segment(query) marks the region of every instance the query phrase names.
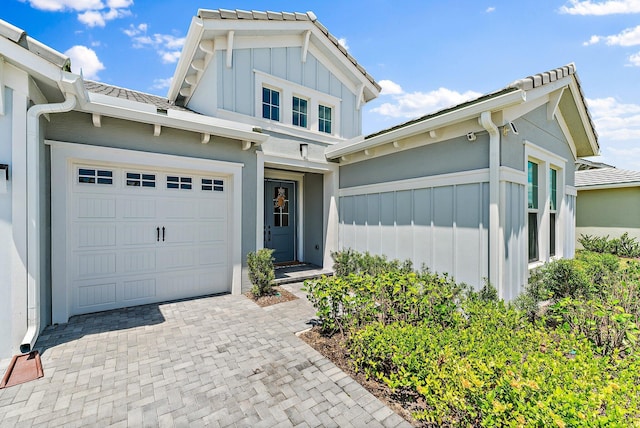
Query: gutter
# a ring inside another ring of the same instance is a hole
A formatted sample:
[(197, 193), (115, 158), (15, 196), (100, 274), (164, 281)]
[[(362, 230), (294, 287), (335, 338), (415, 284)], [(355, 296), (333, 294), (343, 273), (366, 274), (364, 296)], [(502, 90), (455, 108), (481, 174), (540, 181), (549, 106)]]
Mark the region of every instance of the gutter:
[(489, 281), (498, 290), (500, 298), (502, 295), (502, 284), (500, 270), (500, 237), (501, 239), (499, 202), (500, 194), (499, 183), (500, 173), (499, 169), (500, 165), (500, 134), (498, 128), (492, 120), (490, 111), (483, 111), (480, 116), (478, 121), (481, 126), (488, 131), (490, 139), (489, 162), (489, 200), (490, 198), (489, 213)]
[(27, 139), (26, 143), (27, 163), (27, 268), (28, 275), (27, 282), (27, 331), (20, 345), (20, 352), (27, 353), (32, 350), (40, 331), (40, 288), (41, 284), (40, 265), (40, 234), (41, 228), (39, 216), (40, 208), (39, 180), (40, 176), (39, 153), (38, 149), (39, 143), (39, 118), (44, 114), (68, 112), (76, 106), (77, 100), (75, 95), (65, 92), (65, 101), (61, 103), (34, 105), (27, 110)]

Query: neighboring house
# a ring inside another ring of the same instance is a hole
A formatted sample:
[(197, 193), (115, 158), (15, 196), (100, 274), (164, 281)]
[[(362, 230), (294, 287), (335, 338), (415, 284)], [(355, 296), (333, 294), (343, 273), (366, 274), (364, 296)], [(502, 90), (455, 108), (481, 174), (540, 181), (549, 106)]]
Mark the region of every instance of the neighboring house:
[(223, 292), (240, 293), (248, 288), (245, 254), (261, 247), (273, 248), (277, 262), (301, 261), (331, 269), (331, 252), (347, 247), (414, 261), (478, 287), (487, 276), (506, 300), (515, 297), (526, 281), (529, 267), (554, 257), (572, 257), (574, 250), (574, 160), (598, 152), (597, 140), (573, 65), (525, 78), (500, 91), (366, 137), (361, 137), (362, 106), (379, 95), (380, 86), (312, 14), (200, 10), (192, 21), (167, 99), (90, 81), (70, 72), (68, 59), (0, 20), (0, 164), (8, 164), (7, 178), (0, 174), (0, 358), (31, 349), (44, 325), (66, 322), (70, 316), (115, 308)]
[(625, 170), (608, 166), (576, 171), (575, 183), (578, 193), (576, 209), (576, 237), (578, 238), (582, 235), (619, 237), (626, 232), (632, 237), (640, 240), (640, 172)]

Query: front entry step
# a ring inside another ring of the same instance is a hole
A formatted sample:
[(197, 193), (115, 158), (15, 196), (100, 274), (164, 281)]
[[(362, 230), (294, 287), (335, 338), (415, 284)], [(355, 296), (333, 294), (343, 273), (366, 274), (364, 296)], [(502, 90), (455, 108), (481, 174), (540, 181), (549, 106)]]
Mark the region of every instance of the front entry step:
[(302, 264), (291, 265), (278, 267), (276, 265), (275, 272), (276, 278), (274, 282), (277, 285), (300, 282), (302, 282), (308, 279), (314, 279), (323, 276), (331, 276), (335, 273), (332, 270), (326, 269), (315, 265), (302, 263)]

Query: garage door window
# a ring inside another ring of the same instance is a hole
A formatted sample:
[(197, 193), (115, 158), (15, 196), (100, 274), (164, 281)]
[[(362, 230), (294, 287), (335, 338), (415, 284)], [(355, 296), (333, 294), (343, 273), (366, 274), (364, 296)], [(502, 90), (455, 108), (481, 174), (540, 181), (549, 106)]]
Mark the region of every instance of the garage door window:
[(203, 178), (201, 182), (202, 182), (202, 187), (201, 187), (203, 191), (213, 191), (220, 192), (224, 191), (224, 184), (223, 180), (215, 179), (207, 179)]
[(173, 189), (192, 190), (192, 177), (167, 176), (167, 189)]
[(113, 185), (113, 172), (109, 170), (92, 169), (84, 168), (79, 168), (78, 173), (78, 183), (89, 184), (100, 184)]
[(142, 173), (126, 172), (126, 185), (130, 187), (139, 187), (156, 188), (156, 178), (155, 174), (146, 174)]

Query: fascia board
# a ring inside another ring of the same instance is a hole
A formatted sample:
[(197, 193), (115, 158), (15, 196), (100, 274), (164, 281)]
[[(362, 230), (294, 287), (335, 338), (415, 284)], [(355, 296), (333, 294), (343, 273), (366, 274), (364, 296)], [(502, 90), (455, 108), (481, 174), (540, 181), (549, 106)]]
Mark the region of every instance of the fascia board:
[(188, 32), (180, 57), (174, 73), (171, 85), (168, 92), (167, 98), (171, 101), (175, 101), (177, 97), (185, 77), (189, 70), (189, 68), (202, 37), (203, 29), (203, 23), (201, 19), (197, 17), (193, 17)]
[(26, 71), (32, 76), (58, 83), (61, 77), (61, 69), (57, 66), (3, 37), (0, 37), (0, 55), (4, 57), (6, 61), (18, 68)]
[(526, 92), (522, 90), (518, 90), (497, 96), (494, 98), (437, 116), (375, 137), (358, 142), (349, 142), (341, 143), (326, 150), (325, 154), (328, 159), (335, 159), (353, 153), (410, 137), (441, 127), (446, 126), (478, 116), (485, 111), (493, 111), (500, 110), (513, 105), (526, 102)]
[(599, 147), (597, 142), (597, 138), (592, 129), (590, 120), (586, 105), (584, 103), (580, 94), (580, 90), (576, 81), (575, 77), (572, 76), (569, 86), (572, 95), (575, 103), (578, 109), (579, 114), (587, 135), (588, 139), (592, 149), (593, 155), (597, 155), (599, 152)]
[(632, 182), (628, 183), (621, 183), (603, 184), (599, 185), (581, 186), (576, 187), (577, 191), (599, 190), (608, 189), (627, 188), (640, 187), (640, 182)]
[[(132, 121), (157, 125), (201, 133), (208, 133), (214, 135), (261, 144), (268, 139), (268, 135), (258, 133), (251, 130), (249, 126), (238, 127), (238, 125), (230, 122), (186, 112), (181, 112), (177, 116), (172, 112), (166, 115), (158, 115), (153, 107), (151, 112), (148, 108), (141, 110), (123, 107), (117, 104), (104, 103), (94, 100), (92, 100), (82, 106), (81, 111), (100, 114), (111, 117)], [(108, 97), (116, 100), (114, 97)]]

